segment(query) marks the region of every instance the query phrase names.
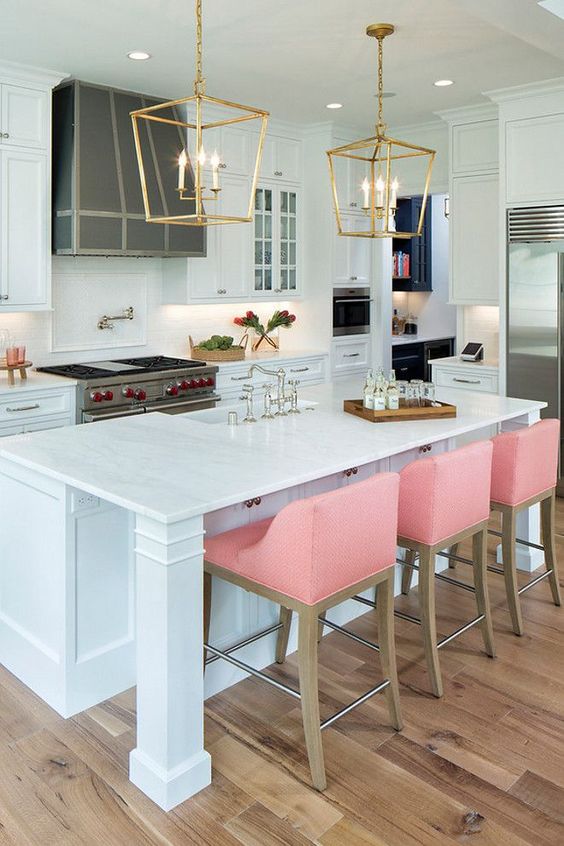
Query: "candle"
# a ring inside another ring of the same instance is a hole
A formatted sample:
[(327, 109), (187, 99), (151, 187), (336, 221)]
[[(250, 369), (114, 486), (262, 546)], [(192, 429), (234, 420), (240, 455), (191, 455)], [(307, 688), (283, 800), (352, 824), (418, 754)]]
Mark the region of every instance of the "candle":
[(185, 171), (187, 163), (187, 155), (185, 149), (183, 149), (179, 157), (178, 162), (178, 190), (182, 191), (185, 187)]
[(384, 207), (384, 181), (381, 176), (378, 176), (376, 183), (376, 205), (379, 209)]
[(392, 182), (391, 188), (390, 209), (397, 209), (397, 193), (399, 185), (396, 177)]
[(219, 190), (219, 174), (218, 170), (220, 162), (219, 156), (215, 150), (210, 160), (212, 168), (213, 188), (215, 190)]
[(364, 196), (363, 205), (363, 209), (367, 211), (370, 207), (369, 200), (370, 185), (367, 178), (365, 177), (362, 184), (362, 189)]

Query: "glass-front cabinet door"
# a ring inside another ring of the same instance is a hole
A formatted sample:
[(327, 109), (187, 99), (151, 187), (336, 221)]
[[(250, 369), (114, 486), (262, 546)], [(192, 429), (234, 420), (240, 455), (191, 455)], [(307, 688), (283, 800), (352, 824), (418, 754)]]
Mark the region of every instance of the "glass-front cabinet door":
[(263, 293), (272, 292), (273, 288), (273, 188), (257, 188), (255, 196), (254, 239), (254, 291)]
[(299, 293), (299, 258), (299, 202), (297, 190), (286, 187), (264, 183), (257, 188), (255, 199), (254, 228), (254, 274), (253, 289), (255, 293), (274, 296), (278, 294), (295, 295)]

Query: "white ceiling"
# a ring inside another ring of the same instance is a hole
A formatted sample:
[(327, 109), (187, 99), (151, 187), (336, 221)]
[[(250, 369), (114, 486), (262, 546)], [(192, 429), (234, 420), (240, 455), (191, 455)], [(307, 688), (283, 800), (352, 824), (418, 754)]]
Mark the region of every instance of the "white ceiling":
[[(380, 20), (395, 23), (397, 32), (385, 42), (385, 88), (398, 94), (384, 103), (387, 123), (399, 125), (432, 119), (434, 111), (483, 101), (482, 91), (564, 75), (564, 22), (539, 6), (536, 0), (258, 0), (204, 0), (204, 69), (210, 94), (270, 110), (275, 118), (308, 122), (336, 119), (350, 125), (369, 126), (373, 121), (376, 62), (375, 42), (364, 35), (366, 25)], [(191, 94), (193, 74), (194, 0), (11, 0), (0, 0), (0, 58), (67, 71), (78, 78), (168, 97)], [(133, 62), (125, 57), (133, 49), (149, 51), (154, 58), (146, 62)], [(456, 84), (448, 88), (435, 88), (433, 81), (440, 78), (452, 78)], [(340, 112), (327, 112), (325, 104), (334, 100), (345, 104)]]

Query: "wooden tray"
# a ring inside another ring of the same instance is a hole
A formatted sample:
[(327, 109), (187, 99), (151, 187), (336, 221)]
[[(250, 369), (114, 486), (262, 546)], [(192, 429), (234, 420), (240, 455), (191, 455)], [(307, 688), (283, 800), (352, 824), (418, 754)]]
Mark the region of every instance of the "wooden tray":
[(434, 406), (427, 400), (425, 405), (416, 407), (406, 406), (404, 401), (400, 399), (400, 408), (396, 410), (388, 410), (378, 411), (367, 409), (363, 406), (363, 400), (344, 400), (344, 411), (374, 423), (441, 419), (457, 417), (457, 407), (443, 402)]
[(226, 361), (237, 361), (245, 359), (246, 351), (245, 347), (239, 346), (233, 346), (227, 350), (212, 350), (200, 349), (194, 345), (191, 337), (189, 335), (190, 350), (190, 354), (193, 359), (207, 362)]
[(27, 380), (27, 374), (26, 369), (32, 367), (32, 361), (26, 361), (20, 364), (12, 365), (7, 365), (5, 357), (4, 359), (0, 359), (0, 371), (8, 371), (8, 383), (13, 386), (15, 383), (14, 373), (17, 369), (22, 380)]

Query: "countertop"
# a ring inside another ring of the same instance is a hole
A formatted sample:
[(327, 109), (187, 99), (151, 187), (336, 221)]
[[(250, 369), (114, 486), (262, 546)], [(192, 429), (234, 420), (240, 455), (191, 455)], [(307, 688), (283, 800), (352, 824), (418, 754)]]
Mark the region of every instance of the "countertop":
[(458, 405), (458, 417), (444, 420), (373, 424), (342, 412), (343, 398), (361, 397), (361, 380), (343, 385), (324, 384), (302, 390), (301, 398), (318, 404), (314, 411), (230, 428), (225, 424), (211, 425), (190, 419), (190, 415), (170, 415), (156, 413), (9, 437), (0, 441), (0, 471), (5, 462), (14, 462), (160, 522), (171, 523), (297, 485), (430, 443), (455, 436), (542, 409), (546, 403), (506, 398), (495, 395), (440, 388), (436, 396)]
[(488, 370), (497, 372), (499, 369), (499, 364), (497, 360), (488, 360), (486, 359), (480, 362), (474, 362), (461, 360), (458, 355), (452, 357), (448, 357), (436, 359), (432, 359), (429, 364), (433, 365), (450, 366), (458, 368), (465, 368), (477, 370), (477, 369)]
[(212, 364), (217, 364), (221, 369), (231, 367), (244, 366), (245, 364), (264, 363), (306, 358), (317, 357), (327, 357), (329, 352), (320, 350), (284, 350), (274, 351), (273, 349), (255, 352), (248, 351), (245, 360), (221, 362), (209, 362)]
[(454, 338), (455, 334), (445, 334), (423, 335), (402, 335), (396, 336), (392, 335), (392, 346), (415, 343), (421, 343)]
[(15, 374), (15, 383), (13, 386), (8, 383), (7, 371), (0, 371), (0, 396), (5, 395), (22, 394), (29, 390), (33, 390), (50, 389), (77, 386), (77, 380), (46, 373), (39, 373), (30, 369), (26, 380), (20, 380), (17, 370)]

